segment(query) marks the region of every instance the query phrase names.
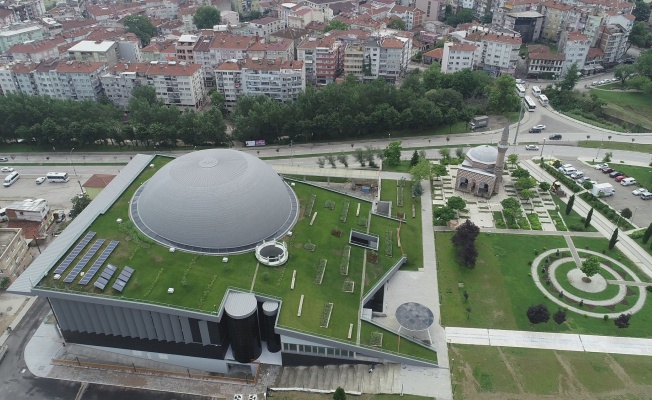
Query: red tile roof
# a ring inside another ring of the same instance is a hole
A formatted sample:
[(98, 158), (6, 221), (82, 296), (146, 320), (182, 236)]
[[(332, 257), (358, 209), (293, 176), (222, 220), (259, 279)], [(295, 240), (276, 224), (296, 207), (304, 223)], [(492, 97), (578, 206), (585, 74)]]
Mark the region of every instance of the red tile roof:
[(8, 49), (8, 53), (23, 53), (30, 54), (37, 53), (56, 48), (61, 44), (66, 42), (61, 38), (54, 38), (56, 39), (45, 40), (37, 42), (29, 43), (17, 44), (13, 46)]
[(573, 31), (568, 34), (568, 40), (577, 41), (585, 41), (589, 39), (582, 33), (577, 31)]
[(436, 59), (442, 59), (443, 57), (443, 48), (437, 48), (432, 50), (431, 50), (423, 54), (424, 57), (430, 57)]
[(477, 48), (477, 46), (469, 44), (457, 44), (450, 46), (450, 50), (457, 51), (475, 51)]
[(483, 40), (488, 41), (499, 42), (506, 43), (514, 45), (518, 45), (522, 44), (522, 38), (520, 37), (514, 37), (502, 35), (498, 35), (490, 33), (484, 36)]

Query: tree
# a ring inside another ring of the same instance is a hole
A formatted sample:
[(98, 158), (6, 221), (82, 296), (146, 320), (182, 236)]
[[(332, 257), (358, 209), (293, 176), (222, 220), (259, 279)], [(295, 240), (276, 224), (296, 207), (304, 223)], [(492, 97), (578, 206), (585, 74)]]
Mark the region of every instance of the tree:
[(450, 157), (450, 149), (448, 148), (441, 148), (440, 150), (439, 148), (439, 153), (442, 157), (443, 159), (448, 160)]
[(418, 164), (419, 160), (419, 155), (417, 150), (414, 150), (412, 157), (410, 161), (410, 167), (412, 167)]
[(551, 186), (548, 182), (542, 181), (539, 184), (539, 189), (545, 192), (547, 192), (550, 190)]
[(567, 92), (571, 92), (574, 90), (575, 86), (579, 80), (580, 75), (578, 70), (577, 63), (573, 63), (568, 69), (563, 79), (560, 84), (561, 90)]
[(346, 400), (346, 394), (343, 388), (338, 386), (333, 395), (333, 400)]
[(384, 157), (388, 165), (392, 166), (396, 166), (400, 164), (401, 151), (402, 149), (401, 145), (401, 141), (394, 141), (389, 143), (387, 147), (383, 151)]
[(133, 14), (129, 15), (123, 19), (123, 25), (127, 31), (135, 34), (139, 38), (141, 42), (143, 47), (149, 45), (150, 39), (158, 34), (156, 27), (153, 25), (148, 17)]
[(334, 19), (332, 19), (326, 26), (324, 29), (324, 32), (328, 32), (332, 30), (348, 30), (350, 26), (341, 21)]
[(354, 152), (353, 153), (353, 158), (363, 167), (365, 167), (366, 163), (365, 157), (364, 154), (364, 150), (360, 148), (356, 148)]
[(527, 189), (523, 189), (519, 194), (520, 197), (526, 201), (531, 199), (537, 196), (537, 195), (534, 191)]
[(635, 65), (636, 69), (639, 74), (648, 78), (652, 78), (652, 50), (646, 50), (640, 54), (636, 61)]
[(581, 271), (585, 274), (589, 281), (591, 277), (598, 273), (600, 269), (600, 260), (594, 256), (590, 256), (584, 261), (582, 263)]
[(330, 164), (332, 168), (336, 168), (336, 157), (332, 154), (328, 154), (324, 156), (324, 159)]
[(635, 2), (635, 7), (631, 14), (635, 16), (635, 20), (646, 24), (650, 17), (650, 5), (641, 0)]
[(418, 197), (422, 196), (423, 192), (423, 188), (420, 181), (416, 181), (412, 186), (412, 193), (413, 197)]
[(567, 205), (566, 204), (565, 214), (568, 215), (570, 214), (573, 208), (574, 203), (575, 199), (575, 195), (572, 195), (569, 199)]
[(404, 21), (402, 19), (398, 18), (393, 18), (389, 24), (388, 23), (387, 28), (405, 31), (406, 29), (406, 25)]
[[(614, 76), (620, 80), (622, 85), (625, 85), (625, 81), (629, 78), (634, 74), (636, 73), (636, 66), (632, 65), (621, 64), (621, 65), (616, 66), (614, 70)], [(630, 41), (631, 39), (631, 34), (630, 36)]]
[(509, 154), (507, 158), (508, 163), (512, 165), (513, 168), (518, 162), (518, 154), (512, 153), (513, 154)]
[(618, 241), (618, 227), (616, 227), (613, 232), (609, 242), (608, 248), (611, 250), (613, 249)]
[(582, 185), (583, 188), (587, 190), (591, 190), (593, 187), (593, 183), (589, 181), (585, 181)]
[(642, 243), (645, 244), (649, 241), (650, 237), (652, 237), (652, 223), (650, 223), (650, 224), (644, 233), (644, 234), (642, 238)]
[(429, 179), (431, 172), (431, 165), (428, 160), (421, 158), (417, 164), (410, 169), (410, 173), (412, 176), (412, 180), (416, 182), (425, 179)]
[(613, 153), (611, 152), (605, 152), (604, 157), (603, 156), (602, 162), (606, 163), (611, 162), (612, 156), (613, 158)]
[(88, 194), (84, 193), (83, 194), (79, 194), (74, 197), (71, 199), (72, 205), (72, 211), (73, 211), (75, 215), (80, 215), (83, 210), (90, 204), (91, 200)]
[(529, 178), (523, 177), (518, 179), (515, 183), (515, 187), (520, 190), (529, 189), (534, 188), (536, 185), (536, 180), (533, 178)]
[(530, 176), (530, 172), (524, 168), (518, 167), (513, 171), (512, 170), (511, 176), (515, 178), (529, 178)]
[(447, 206), (443, 206), (433, 210), (433, 217), (435, 221), (440, 223), (444, 225), (448, 225), (448, 222), (456, 218), (456, 211)]
[(448, 171), (445, 165), (439, 164), (433, 164), (431, 167), (431, 173), (437, 178), (444, 176), (448, 174)]
[(447, 202), (447, 206), (454, 210), (458, 211), (458, 212), (462, 210), (466, 207), (466, 203), (464, 199), (462, 197), (458, 196), (453, 196), (449, 198)]
[(553, 313), (553, 319), (557, 324), (561, 325), (566, 319), (566, 312), (560, 308), (554, 315)]
[(550, 318), (550, 313), (547, 308), (545, 304), (541, 304), (529, 307), (526, 314), (528, 319), (532, 324), (547, 323)]
[(464, 159), (464, 149), (462, 148), (456, 148), (455, 151), (456, 157), (459, 159)]
[(197, 29), (212, 29), (215, 25), (219, 25), (221, 21), (221, 17), (220, 12), (217, 8), (210, 6), (202, 6), (197, 9), (193, 18), (193, 22)]
[(337, 160), (346, 167), (348, 167), (348, 155), (343, 153), (341, 153), (337, 155)]
[(456, 246), (462, 246), (474, 243), (476, 239), (480, 232), (480, 228), (469, 220), (466, 220), (465, 222), (456, 228), (456, 232), (451, 239), (453, 244)]
[(622, 209), (620, 213), (623, 218), (630, 219), (633, 215), (632, 211), (628, 208)]
[(588, 213), (584, 223), (585, 228), (587, 228), (591, 225), (590, 224), (592, 218), (593, 212), (593, 208), (591, 208)]
[(629, 37), (629, 41), (630, 45), (635, 45), (636, 47), (643, 48), (648, 47), (651, 37), (650, 31), (648, 27), (646, 22), (636, 21), (633, 26)]
[(488, 25), (492, 23), (493, 17), (493, 13), (490, 12), (486, 14), (480, 19), (481, 24), (485, 24)]
[(619, 317), (614, 320), (614, 324), (619, 328), (622, 329), (629, 327), (630, 323), (631, 315), (630, 313), (626, 314), (620, 314)]
[(515, 85), (515, 80), (510, 74), (502, 74), (501, 76), (494, 80), (494, 85), (489, 91), (489, 95), (487, 103), (487, 108), (492, 111), (499, 114), (511, 111), (517, 110), (519, 106), (520, 100), (514, 89)]
[(447, 15), (445, 22), (449, 25), (455, 27), (460, 24), (468, 23), (473, 21), (474, 17), (472, 9), (460, 8), (456, 14)]

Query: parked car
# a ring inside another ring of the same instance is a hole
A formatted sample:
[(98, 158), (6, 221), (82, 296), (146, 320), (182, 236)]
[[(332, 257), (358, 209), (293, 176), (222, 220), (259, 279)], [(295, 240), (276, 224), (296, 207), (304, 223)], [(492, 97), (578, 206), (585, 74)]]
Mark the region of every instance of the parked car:
[(635, 179), (634, 178), (626, 177), (627, 178), (623, 178), (620, 182), (622, 186), (628, 186), (633, 185), (637, 183)]
[(641, 195), (640, 194), (640, 198), (644, 200), (651, 200), (652, 198), (652, 193), (649, 192)]
[(533, 128), (532, 128), (527, 132), (532, 133), (541, 133), (542, 131), (541, 129)]
[(539, 148), (537, 145), (526, 145), (525, 148), (527, 150), (532, 150), (536, 151), (540, 149)]
[(13, 172), (14, 170), (14, 168), (10, 167), (4, 167), (0, 169), (0, 172)]
[(522, 84), (526, 82), (522, 79), (517, 79), (515, 80), (516, 84)]
[(0, 162), (8, 162), (8, 158), (6, 157), (0, 157)]
[(35, 183), (39, 185), (43, 183), (44, 182), (46, 178), (44, 177), (38, 177), (37, 179), (36, 177)]
[(585, 182), (589, 181), (589, 178), (587, 177), (581, 177), (576, 180), (576, 183), (581, 185)]
[(577, 171), (572, 173), (571, 172), (570, 176), (572, 179), (576, 179), (583, 178), (584, 174), (584, 172), (582, 171)]
[(538, 124), (534, 126), (533, 125), (533, 129), (537, 129), (544, 130), (546, 129), (546, 126), (542, 124)]
[(55, 221), (56, 223), (60, 223), (65, 220), (66, 216), (65, 210), (60, 210), (56, 212), (57, 216), (57, 217)]
[(591, 84), (591, 86), (597, 86), (598, 85), (598, 81), (593, 81)]
[(610, 166), (606, 163), (600, 163), (602, 164), (598, 164), (593, 167), (597, 170), (600, 170), (604, 168), (608, 168)]
[(629, 178), (627, 176), (623, 174), (624, 175), (617, 176), (615, 179), (616, 182), (620, 182), (624, 179)]
[(562, 139), (562, 135), (560, 134), (552, 134), (554, 135), (550, 135), (549, 138), (551, 140), (560, 140)]
[(632, 193), (633, 195), (638, 196), (646, 193), (650, 193), (647, 189), (640, 187), (638, 188), (633, 190)]
[(616, 178), (620, 176), (624, 175), (624, 173), (617, 171), (613, 171), (608, 175), (612, 178)]
[(606, 174), (609, 173), (614, 172), (614, 170), (612, 168), (608, 167), (601, 169), (602, 173)]

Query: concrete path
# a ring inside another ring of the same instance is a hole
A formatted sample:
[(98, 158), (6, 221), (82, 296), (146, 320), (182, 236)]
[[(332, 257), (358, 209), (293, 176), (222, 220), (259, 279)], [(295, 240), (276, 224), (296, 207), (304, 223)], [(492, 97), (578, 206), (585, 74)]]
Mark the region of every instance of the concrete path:
[[(489, 232), (499, 234), (515, 234), (533, 236), (543, 236), (560, 235), (582, 237), (604, 237), (601, 233), (597, 232), (568, 232), (550, 231), (532, 230), (510, 229), (491, 229)], [(434, 229), (436, 231), (453, 231), (456, 229), (454, 228), (439, 226), (435, 226)]]
[(457, 344), (484, 345), (504, 347), (510, 347), (587, 352), (652, 356), (652, 339), (632, 338), (577, 334), (549, 333), (486, 329), (480, 329), (451, 327), (446, 329), (446, 335), (448, 343)]
[(579, 267), (582, 263), (582, 262), (571, 238), (571, 237), (565, 233), (564, 238), (568, 246), (574, 260), (575, 264)]

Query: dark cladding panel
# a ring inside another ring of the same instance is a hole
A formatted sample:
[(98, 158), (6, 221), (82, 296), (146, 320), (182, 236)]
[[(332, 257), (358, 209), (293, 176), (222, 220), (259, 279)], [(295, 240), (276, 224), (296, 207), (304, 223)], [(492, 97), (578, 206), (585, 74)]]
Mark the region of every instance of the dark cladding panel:
[(160, 315), (162, 321), (166, 339), (165, 340), (172, 342), (176, 341), (175, 340), (171, 322), (170, 321), (170, 315), (163, 313), (158, 314)]
[(170, 315), (170, 322), (171, 322), (175, 340), (177, 342), (184, 342), (183, 334), (178, 315)]
[(230, 292), (227, 298), (224, 309), (228, 319), (227, 325), (231, 344), (232, 353), (235, 360), (241, 363), (249, 363), (257, 359), (262, 352), (258, 320), (257, 305), (257, 301), (254, 295), (250, 293)]
[(79, 303), (84, 306), (88, 315), (90, 316), (90, 320), (93, 326), (93, 332), (103, 334), (105, 333), (97, 315), (97, 305), (90, 303)]
[(109, 321), (113, 335), (117, 336), (121, 335), (121, 331), (115, 314), (115, 307), (106, 305), (103, 305), (104, 309)]
[(199, 320), (192, 318), (188, 318), (191, 330), (192, 336), (192, 342), (197, 343), (202, 343), (200, 330), (199, 327)]
[[(87, 313), (82, 314), (83, 303), (81, 304), (77, 302), (70, 301), (69, 304), (77, 325), (80, 332), (86, 332), (93, 333), (92, 326), (90, 321), (86, 321)], [(85, 313), (85, 307), (84, 310)]]
[(102, 305), (96, 305), (96, 309), (97, 315), (102, 326), (105, 334), (113, 334), (113, 332), (107, 316), (105, 311), (105, 307)]
[(141, 314), (140, 310), (133, 309), (129, 311), (131, 311), (132, 317), (136, 325), (138, 332), (138, 337), (142, 338), (143, 339), (148, 339), (149, 337), (146, 327)]
[(50, 303), (54, 313), (55, 314), (61, 330), (74, 330), (71, 325), (62, 309), (61, 300), (53, 298), (49, 298)]
[(207, 324), (209, 332), (210, 340), (212, 344), (223, 344), (223, 340), (225, 336), (226, 332), (224, 332), (226, 329), (226, 325), (225, 323), (227, 319), (223, 318), (221, 323), (217, 323), (212, 321), (207, 321)]
[(122, 308), (123, 313), (130, 333), (130, 337), (140, 337), (140, 336), (135, 320), (134, 321), (132, 310), (129, 308)]
[(206, 321), (200, 319), (199, 323), (199, 327), (201, 335), (203, 345), (209, 345), (210, 343), (210, 337), (208, 327)]
[(121, 307), (113, 307), (116, 318), (117, 321), (120, 328), (120, 335), (123, 336), (127, 337), (131, 337), (131, 333), (127, 324), (123, 311)]
[(264, 325), (267, 333), (267, 338), (266, 342), (268, 351), (275, 353), (281, 350), (281, 342), (280, 335), (276, 334), (274, 330), (278, 311), (278, 302), (266, 301), (262, 307), (263, 314), (262, 314), (260, 319), (261, 325)]
[(161, 322), (160, 314), (157, 312), (151, 312), (151, 317), (155, 327), (157, 338), (159, 340), (165, 341), (166, 339), (162, 321)]
[(155, 327), (150, 312), (145, 310), (140, 310), (141, 317), (147, 331), (147, 338), (153, 340), (158, 340), (157, 335)]
[(182, 329), (185, 344), (186, 343), (192, 343), (192, 332), (190, 326), (189, 319), (186, 317), (179, 317), (180, 324)]

